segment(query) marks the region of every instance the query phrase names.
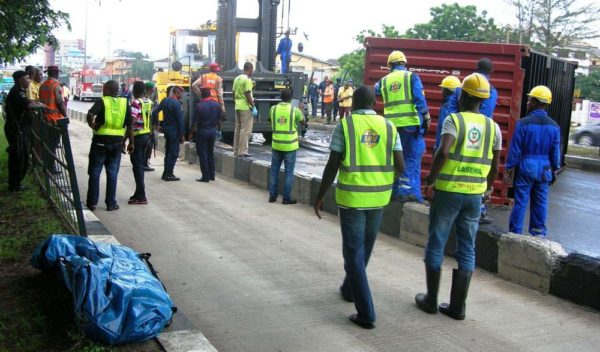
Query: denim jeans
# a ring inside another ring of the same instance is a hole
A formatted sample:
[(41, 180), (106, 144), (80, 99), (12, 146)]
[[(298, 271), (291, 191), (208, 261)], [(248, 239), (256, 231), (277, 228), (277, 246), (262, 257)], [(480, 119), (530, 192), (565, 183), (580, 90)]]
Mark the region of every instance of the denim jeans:
[(88, 173), (89, 177), (86, 205), (97, 205), (99, 196), (99, 181), (103, 166), (106, 171), (106, 175), (107, 183), (106, 187), (105, 204), (109, 206), (117, 204), (116, 197), (117, 180), (120, 164), (122, 148), (122, 143), (102, 145), (92, 142), (89, 155)]
[(215, 174), (214, 148), (216, 140), (217, 128), (201, 129), (203, 128), (197, 130), (195, 144), (196, 142), (196, 150), (199, 160), (200, 167), (202, 174), (202, 179), (207, 180), (215, 180)]
[(291, 194), (294, 175), (294, 170), (296, 159), (296, 151), (285, 152), (274, 150), (272, 150), (272, 157), (269, 184), (270, 198), (276, 198), (278, 194), (278, 190), (279, 172), (282, 162), (284, 163), (285, 176), (284, 183), (284, 187), (283, 200), (291, 200)]
[(175, 131), (166, 130), (168, 131), (164, 131), (165, 143), (165, 149), (164, 168), (166, 176), (173, 175), (174, 169), (177, 159), (179, 155), (179, 151), (180, 147), (178, 133)]
[(376, 318), (370, 290), (367, 278), (366, 269), (381, 222), (384, 211), (383, 207), (379, 209), (362, 210), (339, 207), (343, 247), (344, 267), (346, 274), (342, 287), (345, 297), (353, 297), (359, 320), (367, 322), (374, 322)]
[(136, 185), (136, 188), (133, 197), (140, 200), (146, 198), (145, 190), (144, 177), (144, 164), (146, 160), (146, 150), (150, 141), (150, 133), (139, 135), (134, 137), (134, 152), (130, 156), (130, 160), (132, 165), (132, 169)]
[(466, 271), (473, 271), (475, 264), (475, 240), (478, 229), (478, 223), (480, 215), (480, 207), (482, 199), (481, 195), (464, 194), (440, 191), (435, 191), (434, 199), (430, 209), (429, 220), (429, 235), (427, 245), (425, 251), (425, 263), (427, 267), (436, 271), (440, 270), (444, 257), (444, 251), (449, 234), (454, 223), (456, 230), (456, 245), (455, 258), (458, 264), (458, 269)]
[(316, 117), (317, 116), (318, 102), (318, 96), (312, 96), (311, 98), (310, 96), (310, 101), (312, 114), (311, 115), (312, 117)]
[(406, 197), (413, 195), (418, 202), (423, 200), (421, 192), (421, 160), (425, 150), (425, 141), (421, 134), (415, 133), (416, 127), (411, 126), (409, 127), (398, 128), (398, 132), (400, 136), (403, 150), (403, 155), (405, 163), (405, 171), (394, 184), (393, 191), (394, 195), (398, 195)]

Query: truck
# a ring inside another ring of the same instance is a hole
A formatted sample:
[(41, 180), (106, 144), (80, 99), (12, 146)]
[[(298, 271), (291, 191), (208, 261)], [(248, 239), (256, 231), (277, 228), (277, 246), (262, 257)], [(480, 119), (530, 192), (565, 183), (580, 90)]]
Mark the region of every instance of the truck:
[(102, 98), (103, 88), (103, 84), (109, 80), (110, 80), (110, 75), (101, 70), (85, 69), (72, 72), (69, 77), (69, 86), (75, 100), (79, 100), (83, 101), (87, 99), (92, 100), (96, 100)]

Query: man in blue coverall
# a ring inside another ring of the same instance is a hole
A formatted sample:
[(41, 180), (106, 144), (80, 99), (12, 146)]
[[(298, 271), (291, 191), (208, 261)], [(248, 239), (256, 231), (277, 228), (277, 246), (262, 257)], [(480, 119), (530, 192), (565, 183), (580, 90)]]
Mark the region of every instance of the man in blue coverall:
[(440, 108), (437, 125), (435, 145), (434, 146), (434, 153), (439, 148), (441, 139), (441, 133), (443, 124), (445, 119), (449, 114), (448, 109), (448, 104), (450, 97), (454, 94), (455, 90), (461, 86), (460, 80), (455, 76), (446, 76), (442, 81), (439, 87), (441, 87), (442, 101), (442, 105)]
[(183, 109), (180, 100), (183, 94), (183, 89), (178, 86), (173, 86), (171, 95), (163, 99), (157, 107), (153, 110), (152, 115), (153, 125), (158, 125), (158, 114), (162, 110), (164, 118), (162, 124), (162, 129), (165, 139), (165, 147), (164, 170), (161, 178), (166, 181), (178, 181), (181, 179), (174, 175), (174, 168), (179, 154), (180, 144), (183, 144), (185, 131)]
[(546, 109), (552, 100), (552, 93), (546, 86), (536, 86), (530, 91), (527, 106), (527, 116), (518, 121), (511, 142), (507, 161), (505, 165), (507, 177), (505, 181), (510, 185), (510, 178), (514, 178), (512, 184), (514, 188), (514, 206), (511, 213), (509, 223), (509, 230), (514, 233), (521, 234), (528, 201), (531, 196), (529, 233), (534, 236), (545, 236), (547, 232), (546, 226), (548, 195), (548, 186), (553, 184), (556, 179), (556, 173), (560, 166), (560, 129), (557, 123), (547, 115)]
[[(488, 117), (493, 119), (493, 113), (497, 104), (498, 94), (496, 90), (491, 83), (490, 76), (493, 70), (493, 65), (491, 60), (487, 58), (482, 58), (477, 63), (475, 70), (475, 72), (484, 75), (490, 83), (490, 96), (481, 103), (480, 109), (480, 113)], [(459, 112), (458, 100), (462, 88), (458, 87), (448, 101), (447, 110), (447, 114)], [(485, 203), (482, 203), (480, 221), (481, 224), (488, 224), (494, 221), (487, 216), (487, 207)]]
[(281, 73), (285, 73), (289, 72), (289, 65), (291, 57), (292, 41), (289, 37), (290, 33), (289, 29), (284, 33), (285, 37), (280, 40), (276, 53), (280, 55), (281, 63)]
[(384, 117), (391, 121), (396, 127), (400, 136), (404, 155), (405, 170), (395, 182), (393, 187), (392, 198), (399, 201), (424, 201), (421, 192), (421, 161), (425, 148), (424, 136), (430, 124), (429, 110), (425, 99), (423, 85), (418, 75), (406, 69), (407, 57), (400, 51), (393, 51), (388, 57), (387, 62), (391, 72), (375, 84), (375, 93), (383, 97), (384, 107)]
[(319, 88), (317, 84), (315, 83), (317, 78), (313, 78), (313, 82), (311, 82), (308, 88), (308, 96), (310, 101), (311, 109), (311, 115), (314, 119), (317, 115), (317, 111), (319, 96)]

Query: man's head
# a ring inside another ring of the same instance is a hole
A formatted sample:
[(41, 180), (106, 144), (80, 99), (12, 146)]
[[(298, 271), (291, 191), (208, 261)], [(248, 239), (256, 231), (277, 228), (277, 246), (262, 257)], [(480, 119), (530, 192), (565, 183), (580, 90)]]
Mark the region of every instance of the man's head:
[(349, 87), (353, 85), (353, 80), (349, 79), (350, 80), (345, 81), (344, 85), (345, 87)]
[(281, 90), (281, 98), (282, 102), (290, 102), (292, 98), (292, 92), (289, 88), (285, 88)]
[(548, 105), (550, 105), (552, 101), (552, 93), (548, 87), (540, 85), (533, 88), (528, 95), (527, 108), (527, 113), (528, 113), (534, 110), (541, 109), (546, 109)]
[(206, 99), (211, 97), (211, 89), (206, 87), (202, 88), (201, 89), (201, 97), (202, 99)]
[(487, 58), (481, 58), (477, 63), (475, 70), (475, 72), (484, 74), (488, 76), (493, 72), (493, 65), (491, 60)]
[(217, 72), (221, 70), (219, 64), (217, 63), (213, 63), (209, 64), (209, 70), (212, 72)]
[(243, 67), (244, 73), (248, 75), (249, 76), (251, 76), (254, 68), (252, 63), (250, 62), (246, 62)]
[(183, 88), (179, 86), (173, 86), (172, 91), (172, 97), (178, 100), (179, 100), (182, 98), (183, 94)]
[(392, 68), (396, 65), (404, 65), (408, 62), (407, 61), (405, 54), (401, 51), (395, 50), (390, 53), (388, 57), (387, 62), (388, 67)]
[(290, 34), (290, 30), (288, 29), (287, 29), (284, 34), (285, 36), (289, 38)]
[(34, 68), (33, 79), (36, 83), (41, 83), (43, 75), (41, 70), (37, 68)]
[(17, 85), (23, 89), (25, 89), (24, 90), (28, 88), (30, 84), (30, 79), (28, 74), (26, 71), (18, 70), (20, 71), (15, 71), (12, 76), (15, 83)]
[(47, 72), (49, 78), (51, 78), (58, 79), (60, 71), (58, 67), (59, 66), (48, 66), (45, 72)]
[(352, 106), (353, 110), (366, 109), (373, 109), (375, 102), (375, 94), (372, 88), (365, 85), (363, 85), (354, 90), (352, 97)]
[(150, 81), (144, 84), (145, 86), (145, 94), (149, 97), (152, 93), (154, 89), (154, 83)]
[(103, 86), (103, 95), (106, 96), (118, 97), (119, 87), (117, 81), (113, 80), (108, 80)]
[(133, 85), (133, 92), (134, 98), (140, 98), (144, 96), (145, 91), (145, 87), (144, 82), (140, 81), (135, 81)]
[(34, 71), (35, 67), (31, 65), (27, 65), (24, 70), (25, 70), (25, 71), (30, 77), (32, 80), (33, 69)]
[(442, 95), (443, 99), (444, 99), (453, 94), (457, 88), (461, 86), (461, 83), (458, 77), (454, 76), (448, 76), (444, 78), (439, 86), (440, 87), (442, 88)]
[(325, 82), (329, 81), (329, 77), (328, 76), (324, 76), (323, 82), (324, 81)]
[(478, 73), (474, 73), (464, 78), (461, 87), (462, 87), (459, 99), (459, 111), (470, 111), (479, 110), (479, 107), (482, 101), (490, 97), (490, 86), (486, 77)]

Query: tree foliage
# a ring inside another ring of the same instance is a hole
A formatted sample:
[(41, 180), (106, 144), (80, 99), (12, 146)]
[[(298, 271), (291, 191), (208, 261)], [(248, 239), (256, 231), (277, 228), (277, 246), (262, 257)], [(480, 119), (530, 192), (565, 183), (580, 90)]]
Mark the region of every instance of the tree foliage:
[(51, 32), (65, 23), (70, 31), (69, 15), (65, 12), (53, 10), (50, 6), (48, 0), (23, 1), (5, 0), (0, 0), (0, 43), (2, 43), (2, 50), (0, 50), (0, 64), (11, 64), (21, 60), (28, 56), (47, 43), (57, 47), (58, 42)]
[(600, 102), (600, 70), (592, 70), (588, 76), (582, 75), (577, 75), (575, 83), (575, 88), (580, 90), (580, 97), (584, 99), (588, 99), (593, 101)]
[(563, 47), (575, 42), (600, 37), (596, 24), (598, 20), (599, 7), (592, 4), (578, 6), (577, 0), (506, 0), (515, 10), (518, 23), (516, 30), (521, 42), (531, 44), (535, 47), (547, 53), (553, 52), (558, 48)]
[(493, 18), (487, 18), (487, 11), (483, 11), (479, 14), (475, 5), (460, 6), (457, 2), (449, 5), (445, 4), (430, 9), (431, 20), (426, 23), (418, 24), (411, 28), (406, 33), (406, 37), (420, 39), (453, 40), (483, 42), (501, 42), (506, 40), (506, 36), (504, 28), (497, 26)]

